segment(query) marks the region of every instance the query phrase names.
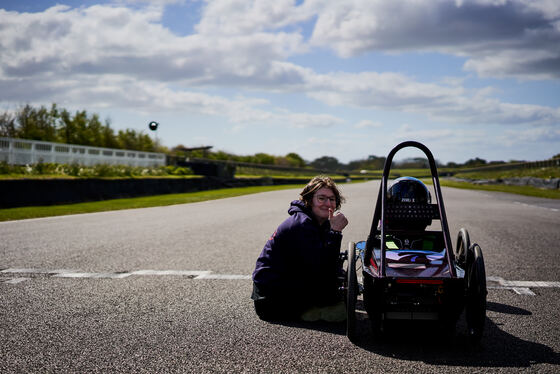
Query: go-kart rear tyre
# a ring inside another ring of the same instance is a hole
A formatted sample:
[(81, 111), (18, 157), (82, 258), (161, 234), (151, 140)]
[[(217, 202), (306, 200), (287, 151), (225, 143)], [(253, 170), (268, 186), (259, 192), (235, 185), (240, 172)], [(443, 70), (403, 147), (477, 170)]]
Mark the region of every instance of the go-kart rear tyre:
[(481, 249), (479, 245), (475, 243), (468, 250), (467, 276), (466, 311), (466, 319), (469, 339), (474, 343), (479, 342), (482, 337), (486, 318), (486, 309), (487, 297), (486, 278), (484, 261)]
[(467, 254), (470, 247), (471, 246), (468, 232), (465, 228), (461, 228), (458, 234), (457, 238), (457, 242), (453, 252), (454, 252), (455, 261), (461, 268), (465, 269), (467, 262)]
[(355, 243), (351, 242), (349, 246), (348, 254), (347, 281), (346, 304), (347, 318), (346, 336), (352, 341), (356, 338), (356, 314), (355, 312), (358, 290), (357, 276), (356, 271), (356, 256)]

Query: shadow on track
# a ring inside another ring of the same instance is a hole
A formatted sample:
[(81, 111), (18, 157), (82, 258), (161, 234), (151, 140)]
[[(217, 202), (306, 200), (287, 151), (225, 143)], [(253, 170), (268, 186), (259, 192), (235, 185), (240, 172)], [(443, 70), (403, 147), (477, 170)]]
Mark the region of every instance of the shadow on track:
[(505, 314), (522, 315), (532, 315), (532, 313), (531, 312), (524, 309), (508, 305), (492, 302), (487, 302), (487, 311), (491, 311)]
[(308, 322), (296, 320), (287, 320), (285, 321), (269, 321), (269, 323), (274, 324), (290, 327), (306, 329), (310, 330), (314, 330), (338, 335), (346, 335), (346, 322), (335, 322), (337, 323), (320, 321), (312, 322)]
[[(360, 315), (357, 321), (358, 337), (353, 343), (362, 349), (380, 355), (405, 360), (423, 362), (427, 364), (487, 368), (485, 367), (502, 368), (527, 368), (533, 365), (542, 364), (560, 365), (560, 355), (551, 348), (545, 345), (521, 339), (500, 329), (500, 327), (487, 317), (484, 335), (480, 344), (471, 344), (466, 333), (466, 326), (463, 315), (458, 322), (455, 337), (446, 337), (437, 333), (433, 325), (414, 323), (402, 323), (397, 326), (392, 326), (390, 330), (381, 337), (372, 336), (369, 321), (364, 315)], [(291, 321), (275, 321), (274, 324), (319, 331), (340, 335), (346, 335), (346, 322), (338, 323)], [(488, 301), (487, 310), (500, 313), (519, 315), (532, 315), (530, 311), (516, 307)]]
[[(381, 337), (372, 337), (368, 319), (360, 320), (358, 328), (362, 329), (362, 333), (354, 343), (362, 349), (384, 356), (413, 361), (418, 361), (434, 365), (444, 365), (474, 367), (490, 367), (503, 368), (514, 367), (521, 368), (539, 364), (560, 365), (560, 355), (551, 348), (545, 345), (521, 339), (500, 329), (498, 325), (487, 317), (483, 339), (479, 344), (471, 344), (466, 333), (466, 325), (462, 317), (457, 324), (456, 333), (454, 337), (445, 337), (434, 332), (433, 326), (420, 324), (394, 327)], [(532, 315), (529, 311), (512, 306), (490, 302), (486, 305), (488, 310), (502, 313), (520, 315)]]

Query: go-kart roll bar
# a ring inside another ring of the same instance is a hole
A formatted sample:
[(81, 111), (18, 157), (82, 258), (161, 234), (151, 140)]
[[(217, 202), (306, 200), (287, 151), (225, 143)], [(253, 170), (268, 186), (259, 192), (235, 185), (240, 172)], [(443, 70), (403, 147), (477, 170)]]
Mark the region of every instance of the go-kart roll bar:
[(439, 213), (439, 217), (441, 221), (444, 242), (447, 254), (447, 258), (452, 278), (457, 276), (454, 264), (454, 259), (452, 245), (438, 176), (437, 168), (432, 153), (427, 147), (420, 143), (415, 141), (405, 141), (394, 147), (389, 154), (384, 164), (382, 179), (370, 232), (366, 245), (365, 260), (368, 261), (373, 257), (373, 244), (379, 222), (381, 220), (380, 230), (381, 234), (381, 244), (380, 269), (382, 278), (386, 276), (386, 254), (385, 217), (387, 196), (387, 182), (393, 158), (396, 153), (403, 148), (408, 147), (414, 147), (423, 151), (429, 162)]

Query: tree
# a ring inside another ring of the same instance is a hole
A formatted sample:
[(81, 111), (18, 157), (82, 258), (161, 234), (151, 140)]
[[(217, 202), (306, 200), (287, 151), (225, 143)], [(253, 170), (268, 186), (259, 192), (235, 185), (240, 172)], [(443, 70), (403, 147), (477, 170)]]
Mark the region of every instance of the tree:
[(6, 112), (0, 115), (0, 137), (16, 137), (16, 119), (14, 115), (8, 112)]
[(85, 110), (81, 111), (77, 111), (71, 121), (73, 126), (76, 131), (72, 135), (74, 136), (70, 140), (70, 144), (77, 144), (91, 146), (95, 145), (89, 141), (87, 132), (88, 122), (87, 114)]
[(318, 158), (311, 162), (311, 166), (317, 169), (322, 169), (326, 170), (333, 171), (337, 170), (341, 168), (341, 165), (337, 159), (333, 157), (329, 156), (323, 156), (319, 158)]
[(138, 148), (136, 149), (143, 151), (149, 152), (153, 152), (156, 151), (156, 145), (152, 139), (148, 134), (143, 134), (145, 133), (141, 132), (137, 134)]
[(73, 141), (76, 136), (77, 130), (69, 112), (64, 108), (60, 113), (60, 124), (58, 130), (57, 128), (58, 135), (57, 137), (60, 142), (69, 144), (73, 144)]
[(288, 153), (285, 157), (290, 166), (299, 167), (303, 167), (305, 166), (305, 162), (303, 158), (299, 155), (296, 153), (291, 152), (293, 153)]
[(408, 158), (397, 162), (393, 161), (395, 168), (408, 169), (414, 169), (427, 168), (429, 167), (429, 163), (427, 159), (423, 157), (417, 157), (413, 158)]
[(28, 104), (16, 113), (16, 117), (17, 127), (16, 132), (16, 136), (20, 138), (52, 142), (57, 141), (56, 130), (56, 121), (58, 116), (58, 112), (54, 103), (49, 110), (42, 105), (39, 109), (35, 109)]
[(88, 118), (86, 130), (86, 138), (89, 144), (93, 146), (99, 147), (103, 147), (103, 126), (99, 120), (99, 115), (95, 114)]
[(477, 157), (478, 158), (473, 159), (469, 159), (464, 165), (466, 167), (474, 167), (483, 166), (487, 164), (487, 161), (483, 159), (481, 159)]
[[(143, 151), (156, 151), (156, 147), (149, 135), (129, 129), (119, 131), (117, 136), (110, 126), (111, 122), (107, 119), (104, 125), (97, 114), (88, 115), (85, 110), (77, 111), (73, 116), (65, 109), (59, 110), (54, 102), (49, 109), (43, 106), (37, 109), (28, 104), (18, 110), (14, 114), (7, 112), (0, 114), (0, 136), (82, 145), (112, 148), (122, 148)], [(165, 150), (164, 146), (159, 149)]]
[(124, 149), (136, 150), (141, 151), (153, 151), (153, 142), (149, 136), (141, 133), (139, 133), (132, 129), (127, 129), (125, 130), (119, 130), (117, 135), (117, 139), (119, 146), (119, 148)]
[(254, 155), (254, 162), (259, 164), (272, 165), (274, 164), (275, 160), (274, 156), (269, 155), (265, 153), (258, 153)]
[(233, 156), (230, 154), (226, 152), (222, 151), (217, 151), (219, 152), (213, 152), (211, 158), (213, 159), (220, 160), (224, 161), (233, 160)]
[(101, 147), (112, 148), (118, 148), (118, 142), (115, 135), (114, 130), (110, 127), (111, 123), (110, 119), (106, 119), (105, 124), (102, 129), (101, 135), (102, 143)]
[(350, 161), (346, 167), (346, 170), (379, 170), (383, 169), (386, 157), (380, 157), (371, 155), (366, 159), (356, 160)]

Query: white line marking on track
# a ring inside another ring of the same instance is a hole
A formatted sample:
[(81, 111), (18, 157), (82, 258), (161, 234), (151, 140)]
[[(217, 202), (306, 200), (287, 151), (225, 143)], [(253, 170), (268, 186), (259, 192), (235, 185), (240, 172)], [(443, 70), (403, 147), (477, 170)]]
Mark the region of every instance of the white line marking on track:
[(4, 283), (9, 284), (16, 284), (32, 279), (30, 278), (21, 277), (17, 278), (12, 278), (5, 281)]
[(30, 268), (11, 268), (0, 271), (0, 273), (17, 273), (38, 274), (57, 274), (73, 272), (72, 270), (64, 269), (50, 270), (46, 270)]
[(516, 204), (529, 207), (533, 207), (550, 210), (551, 211), (558, 212), (559, 210), (559, 209), (547, 207), (525, 203), (516, 201), (512, 202), (515, 204)]
[(67, 272), (59, 274), (54, 274), (53, 277), (66, 278), (105, 278), (118, 279), (127, 277), (133, 274), (128, 273), (82, 273)]
[(504, 286), (519, 287), (560, 287), (560, 282), (548, 281), (510, 281), (502, 280), (498, 282)]
[(3, 273), (22, 273), (35, 274), (44, 273), (46, 272), (38, 269), (24, 268), (9, 268), (11, 269), (7, 269), (0, 271)]
[(245, 279), (251, 279), (251, 275), (243, 275), (223, 274), (206, 274), (198, 276), (194, 279), (222, 279), (226, 280)]
[(560, 288), (560, 282), (554, 281), (507, 281), (500, 277), (490, 276), (486, 280), (491, 283), (496, 283), (499, 285), (491, 285), (493, 284), (487, 286), (488, 289), (506, 289), (514, 291), (517, 295), (528, 295), (533, 296), (537, 295), (528, 287), (538, 288), (542, 287), (545, 288), (556, 287)]
[[(127, 272), (82, 272), (64, 269), (52, 270), (29, 268), (8, 268), (0, 271), (1, 274), (40, 274), (60, 278), (77, 278), (100, 279), (120, 279), (132, 276), (185, 276), (190, 279), (199, 280), (250, 280), (252, 275), (224, 274), (216, 274), (211, 271), (191, 270), (138, 270)], [(497, 289), (510, 290), (519, 295), (528, 295), (533, 296), (537, 295), (529, 288), (560, 288), (560, 282), (556, 281), (511, 281), (505, 280), (501, 277), (487, 276), (487, 289)], [(7, 284), (17, 284), (33, 278), (25, 277), (17, 277), (4, 280), (0, 279), (0, 282)]]
[(519, 295), (526, 295), (535, 296), (536, 294), (528, 288), (524, 287), (519, 287), (499, 286), (487, 286), (487, 289), (495, 289), (506, 290), (510, 290), (514, 292)]
[[(128, 272), (104, 272), (100, 273), (92, 272), (80, 272), (69, 270), (48, 270), (29, 268), (11, 268), (0, 271), (0, 273), (9, 274), (42, 274), (51, 276), (57, 278), (99, 278), (120, 279), (132, 276), (186, 276), (192, 279), (215, 279), (226, 280), (251, 279), (251, 275), (221, 274), (215, 274), (210, 271), (188, 270), (139, 270)], [(32, 278), (21, 278), (25, 280)], [(18, 282), (10, 282), (14, 284)], [(8, 281), (3, 282), (8, 284)]]
[(193, 276), (198, 277), (210, 273), (210, 271), (192, 271), (170, 270), (137, 270), (139, 271), (134, 271), (129, 274), (134, 275), (178, 275)]
[(519, 295), (526, 295), (535, 296), (536, 294), (528, 288), (522, 287), (514, 287), (512, 288), (515, 293)]

